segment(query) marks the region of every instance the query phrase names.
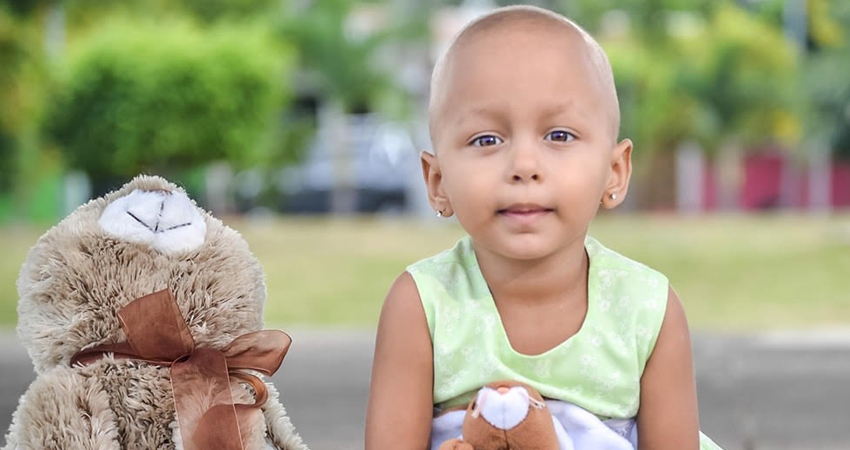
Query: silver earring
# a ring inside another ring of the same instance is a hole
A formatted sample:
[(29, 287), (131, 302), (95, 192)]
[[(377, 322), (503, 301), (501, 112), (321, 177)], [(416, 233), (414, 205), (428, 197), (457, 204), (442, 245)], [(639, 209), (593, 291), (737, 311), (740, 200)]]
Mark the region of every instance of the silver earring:
[(617, 195), (616, 193), (611, 193), (609, 196), (611, 200), (616, 200), (618, 196)]
[(443, 210), (440, 210), (436, 212), (437, 217), (443, 217)]

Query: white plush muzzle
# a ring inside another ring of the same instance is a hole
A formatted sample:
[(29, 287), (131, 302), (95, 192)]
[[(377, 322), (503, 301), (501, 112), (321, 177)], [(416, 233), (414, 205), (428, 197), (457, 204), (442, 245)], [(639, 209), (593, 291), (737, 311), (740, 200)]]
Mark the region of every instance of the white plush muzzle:
[(515, 386), (504, 392), (500, 392), (496, 390), (486, 387), (479, 390), (476, 401), (476, 410), (486, 421), (498, 429), (507, 430), (511, 429), (516, 426), (524, 420), (528, 414), (530, 405), (529, 400), (529, 395), (526, 389), (520, 386)]
[(116, 237), (132, 242), (147, 244), (164, 253), (174, 253), (195, 249), (204, 243), (206, 231), (206, 223), (198, 210), (183, 192), (152, 191), (143, 191), (137, 189), (128, 195), (115, 200), (106, 207), (98, 222), (106, 232)]

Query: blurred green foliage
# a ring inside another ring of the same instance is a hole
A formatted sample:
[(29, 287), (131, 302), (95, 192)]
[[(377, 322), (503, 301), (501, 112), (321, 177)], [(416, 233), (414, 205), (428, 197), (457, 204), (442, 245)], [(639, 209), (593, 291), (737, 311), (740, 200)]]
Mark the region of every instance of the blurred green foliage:
[(850, 76), (850, 34), (850, 2), (843, 2), (823, 0), (810, 0), (814, 9), (811, 20), (816, 21), (811, 34), (811, 48), (810, 57), (803, 71), (803, 81), (808, 100), (805, 118), (807, 127), (818, 140), (828, 143), (834, 150), (837, 157), (850, 161)]
[[(179, 16), (192, 18), (201, 24), (212, 24), (218, 22), (251, 21), (278, 13), (282, 2), (278, 0), (127, 0), (107, 2), (100, 0), (59, 0), (64, 7), (69, 23), (73, 28), (80, 29), (90, 28), (105, 19), (120, 15), (137, 18), (167, 19)], [(52, 0), (40, 0), (44, 3), (52, 3)]]
[(235, 19), (239, 20), (247, 18), (254, 18), (266, 12), (273, 13), (281, 2), (278, 0), (183, 0), (180, 2), (169, 1), (168, 4), (177, 4), (183, 8), (186, 12), (204, 21), (209, 22), (225, 19)]
[(392, 13), (384, 2), (356, 2), (349, 0), (315, 0), (306, 8), (290, 7), (278, 23), (278, 30), (282, 39), (298, 47), (301, 66), (310, 75), (306, 86), (323, 96), (339, 102), (344, 110), (351, 112), (394, 109), (391, 105), (405, 102), (407, 95), (392, 79), (392, 62), (377, 60), (380, 50), (389, 44), (396, 45), (416, 40), (421, 42), (428, 39), (427, 22), (418, 17), (391, 22), (381, 30), (362, 35), (353, 32), (347, 21), (357, 3), (377, 5), (385, 9), (384, 14)]
[[(349, 112), (380, 111), (399, 118), (416, 106), (413, 97), (398, 82), (398, 58), (428, 54), (430, 18), (443, 6), (461, 4), (460, 0), (425, 2), (409, 0), (122, 0), (0, 0), (0, 218), (56, 183), (45, 175), (60, 176), (67, 167), (80, 167), (95, 177), (126, 177), (141, 170), (174, 170), (224, 158), (236, 165), (276, 167), (300, 156), (316, 125), (292, 101), (294, 93), (333, 103)], [(787, 1), (679, 0), (549, 0), (533, 2), (569, 15), (597, 37), (609, 53), (617, 79), (623, 118), (622, 135), (634, 138), (638, 157), (667, 159), (681, 141), (696, 140), (711, 153), (731, 142), (744, 149), (777, 142), (787, 149), (805, 152), (813, 141), (828, 143), (839, 157), (850, 158), (850, 39), (850, 2), (842, 0), (806, 0), (806, 37), (802, 47), (786, 37)], [(368, 32), (352, 28), (351, 17), (366, 12), (384, 26)], [(57, 15), (64, 21), (58, 30), (49, 28)], [(49, 41), (59, 35), (59, 50)], [(502, 5), (516, 2), (495, 0)]]
[(115, 20), (107, 23), (78, 43), (67, 63), (55, 97), (45, 108), (45, 135), (61, 148), (70, 166), (82, 170), (95, 179), (117, 176), (127, 178), (144, 171), (164, 172), (201, 165), (215, 160), (228, 160), (238, 165), (253, 165), (262, 162), (264, 153), (258, 144), (282, 103), (284, 69), (291, 69), (287, 48), (275, 44), (268, 31), (260, 27), (227, 25), (203, 30), (185, 21), (133, 23)]
[[(359, 40), (351, 37), (345, 20), (361, 3), (351, 0), (320, 0), (300, 3), (271, 0), (127, 0), (115, 3), (96, 0), (0, 0), (0, 222), (11, 210), (7, 204), (24, 208), (45, 185), (55, 185), (57, 180), (45, 180), (44, 168), (60, 162), (59, 177), (64, 169), (78, 168), (94, 178), (95, 192), (142, 170), (199, 180), (197, 170), (210, 161), (225, 160), (237, 167), (259, 166), (271, 169), (291, 162), (302, 154), (316, 127), (310, 106), (294, 102), (293, 78), (300, 74), (299, 95), (338, 102), (349, 111), (378, 110), (397, 116), (411, 110), (411, 98), (393, 82), (383, 49), (414, 39), (422, 46), (428, 37), (422, 15), (413, 21), (388, 19), (389, 27)], [(58, 209), (58, 199), (46, 209)]]
[(694, 139), (711, 153), (733, 140), (751, 148), (766, 143), (778, 143), (792, 151), (806, 151), (813, 141), (827, 144), (838, 158), (850, 158), (850, 80), (845, 76), (850, 70), (850, 43), (846, 35), (850, 27), (850, 3), (842, 0), (806, 0), (806, 16), (800, 19), (806, 28), (803, 42), (795, 42), (788, 31), (789, 2), (785, 0), (764, 0), (757, 2), (736, 2), (724, 0), (561, 0), (560, 8), (594, 32), (604, 34), (616, 17), (611, 11), (621, 11), (628, 19), (628, 31), (622, 35), (602, 39), (614, 65), (623, 111), (624, 135), (634, 136), (642, 149), (668, 151), (684, 139)]
[(596, 30), (613, 66), (621, 101), (623, 134), (634, 139), (642, 152), (671, 151), (683, 140), (696, 140), (709, 152), (715, 151), (730, 139), (752, 145), (776, 140), (792, 147), (798, 143), (802, 132), (800, 121), (797, 77), (800, 61), (793, 44), (784, 38), (782, 29), (728, 1), (662, 0), (614, 2), (580, 0), (576, 2), (565, 2), (565, 9), (572, 9)]
[(712, 148), (716, 142), (715, 136), (729, 134), (742, 137), (747, 144), (756, 145), (770, 139), (780, 141), (790, 147), (799, 141), (801, 132), (797, 114), (797, 84), (796, 71), (800, 63), (794, 46), (784, 38), (780, 29), (772, 27), (750, 14), (728, 3), (719, 2), (715, 5), (704, 30), (682, 38), (676, 43), (685, 59), (679, 74), (679, 84), (683, 91), (691, 92), (705, 110), (697, 116), (700, 123), (716, 124), (715, 127), (695, 126), (695, 135), (703, 141), (705, 147)]
[(10, 192), (15, 184), (23, 181), (20, 172), (21, 159), (20, 154), (29, 134), (35, 132), (35, 123), (40, 105), (43, 99), (43, 91), (39, 88), (44, 84), (45, 76), (42, 49), (37, 38), (41, 36), (37, 27), (20, 18), (21, 10), (26, 4), (7, 4), (0, 2), (0, 195)]

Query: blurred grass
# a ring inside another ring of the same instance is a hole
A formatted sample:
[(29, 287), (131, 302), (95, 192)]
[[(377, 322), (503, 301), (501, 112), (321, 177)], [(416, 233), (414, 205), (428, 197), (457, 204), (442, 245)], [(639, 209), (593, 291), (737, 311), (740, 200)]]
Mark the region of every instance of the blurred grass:
[[(850, 215), (827, 217), (789, 216), (707, 216), (691, 217), (640, 215), (611, 215), (598, 218), (590, 232), (607, 246), (666, 273), (682, 299), (693, 329), (752, 330), (785, 328), (850, 327)], [(340, 220), (287, 218), (256, 221), (225, 220), (244, 235), (266, 270), (269, 298), (266, 307), (266, 320), (273, 325), (375, 326), (384, 295), (395, 277), (410, 263), (451, 246), (463, 233), (457, 225), (446, 223), (423, 223), (412, 220), (352, 219)], [(6, 228), (0, 230), (0, 326), (12, 326), (15, 322), (16, 293), (14, 282), (28, 249), (45, 229)]]

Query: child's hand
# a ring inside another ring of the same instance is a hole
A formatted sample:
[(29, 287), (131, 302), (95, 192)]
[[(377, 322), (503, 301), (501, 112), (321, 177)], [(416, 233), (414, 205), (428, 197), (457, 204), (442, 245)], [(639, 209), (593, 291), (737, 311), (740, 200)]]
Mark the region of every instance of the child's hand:
[(448, 440), (441, 444), (438, 450), (475, 450), (470, 444), (459, 439), (455, 438), (455, 439)]

